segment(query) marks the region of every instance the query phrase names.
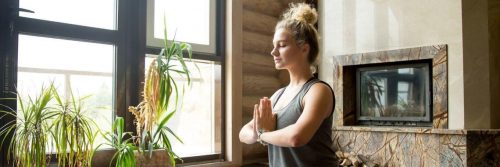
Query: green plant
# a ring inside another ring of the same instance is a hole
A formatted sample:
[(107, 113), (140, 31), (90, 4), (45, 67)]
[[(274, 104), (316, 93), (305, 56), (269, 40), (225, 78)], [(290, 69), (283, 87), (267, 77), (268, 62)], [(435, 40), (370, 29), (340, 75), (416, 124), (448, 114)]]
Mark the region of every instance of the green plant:
[(93, 120), (88, 115), (88, 110), (84, 104), (85, 101), (89, 96), (76, 99), (71, 90), (70, 92), (70, 96), (63, 100), (55, 88), (53, 91), (53, 96), (56, 101), (56, 104), (54, 108), (54, 119), (52, 120), (51, 128), (57, 152), (58, 166), (65, 166), (67, 165), (71, 167), (91, 166), (92, 158), (96, 148), (94, 148), (94, 142), (98, 133), (98, 128)]
[[(174, 76), (179, 76), (187, 79), (187, 84), (191, 84), (191, 75), (186, 63), (184, 56), (186, 50), (190, 61), (192, 56), (192, 50), (190, 45), (185, 43), (176, 42), (175, 39), (171, 42), (167, 40), (167, 34), (166, 25), (164, 22), (164, 47), (154, 61), (151, 63), (145, 78), (142, 102), (135, 106), (129, 107), (129, 111), (134, 114), (136, 121), (137, 143), (141, 152), (147, 152), (148, 156), (152, 157), (153, 149), (164, 148), (169, 157), (172, 166), (175, 166), (175, 158), (181, 158), (173, 151), (169, 136), (170, 134), (182, 143), (182, 140), (167, 126), (167, 123), (177, 111), (179, 100), (179, 95), (184, 92), (184, 88), (181, 93), (178, 89), (178, 85)], [(179, 64), (174, 64), (175, 59)]]
[[(12, 135), (8, 145), (8, 157), (13, 159), (14, 164), (17, 166), (46, 166), (50, 161), (50, 156), (45, 155), (50, 142), (49, 138), (51, 134), (49, 120), (54, 116), (54, 112), (50, 110), (49, 103), (53, 97), (53, 85), (49, 85), (51, 86), (48, 88), (42, 86), (40, 94), (34, 98), (29, 96), (25, 97), (17, 94), (18, 101), (17, 112), (13, 109), (7, 106), (0, 104), (3, 108), (7, 108), (7, 110), (1, 110), (2, 115), (0, 119), (10, 118), (8, 122), (0, 128), (0, 136), (2, 136), (2, 146), (8, 136)], [(17, 100), (15, 99), (2, 99), (5, 100)]]
[(116, 163), (116, 167), (136, 167), (136, 160), (134, 152), (137, 148), (131, 141), (132, 139), (132, 132), (124, 132), (124, 119), (121, 117), (117, 117), (114, 122), (112, 128), (112, 132), (107, 132), (103, 134), (104, 137), (108, 143), (108, 145), (116, 149), (116, 151), (109, 165), (110, 167), (113, 161), (117, 162)]

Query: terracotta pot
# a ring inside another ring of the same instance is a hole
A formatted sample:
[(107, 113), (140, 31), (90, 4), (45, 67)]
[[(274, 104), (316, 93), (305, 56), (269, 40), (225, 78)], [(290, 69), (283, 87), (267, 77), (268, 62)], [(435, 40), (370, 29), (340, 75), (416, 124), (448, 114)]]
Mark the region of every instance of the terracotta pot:
[(136, 163), (137, 167), (170, 167), (170, 161), (168, 156), (165, 152), (164, 150), (153, 150), (153, 153), (151, 157), (149, 157), (149, 153), (147, 152), (144, 153), (144, 154), (137, 151), (135, 151)]

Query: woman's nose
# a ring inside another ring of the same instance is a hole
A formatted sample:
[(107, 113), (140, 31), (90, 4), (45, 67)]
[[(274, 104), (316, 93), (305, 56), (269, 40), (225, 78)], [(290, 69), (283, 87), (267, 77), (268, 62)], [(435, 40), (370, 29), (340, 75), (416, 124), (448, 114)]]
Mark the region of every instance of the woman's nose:
[(277, 51), (276, 50), (275, 46), (271, 51), (270, 55), (271, 54), (273, 56), (279, 56)]

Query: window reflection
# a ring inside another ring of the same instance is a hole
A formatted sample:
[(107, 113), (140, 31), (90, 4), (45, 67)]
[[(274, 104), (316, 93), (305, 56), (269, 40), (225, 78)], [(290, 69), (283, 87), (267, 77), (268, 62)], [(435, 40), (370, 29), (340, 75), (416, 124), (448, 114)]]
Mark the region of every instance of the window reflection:
[(407, 120), (403, 118), (411, 118), (410, 120), (418, 121), (429, 116), (429, 107), (427, 107), (429, 103), (429, 68), (427, 64), (418, 64), (416, 65), (405, 65), (378, 67), (367, 67), (358, 69), (359, 84), (358, 87), (358, 101), (359, 119), (363, 120)]

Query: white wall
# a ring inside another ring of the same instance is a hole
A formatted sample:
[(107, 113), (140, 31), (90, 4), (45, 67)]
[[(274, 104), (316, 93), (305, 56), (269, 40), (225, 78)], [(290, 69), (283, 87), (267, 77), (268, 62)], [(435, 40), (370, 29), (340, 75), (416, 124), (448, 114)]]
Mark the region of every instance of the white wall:
[(462, 13), (461, 0), (320, 0), (318, 5), (320, 13), (319, 30), (322, 37), (322, 48), (320, 64), (320, 78), (332, 84), (333, 74), (331, 56), (339, 55), (405, 48), (442, 44), (448, 44), (449, 58), (448, 62), (449, 80), (449, 129), (461, 129), (465, 127), (464, 110), (464, 80), (462, 24)]

